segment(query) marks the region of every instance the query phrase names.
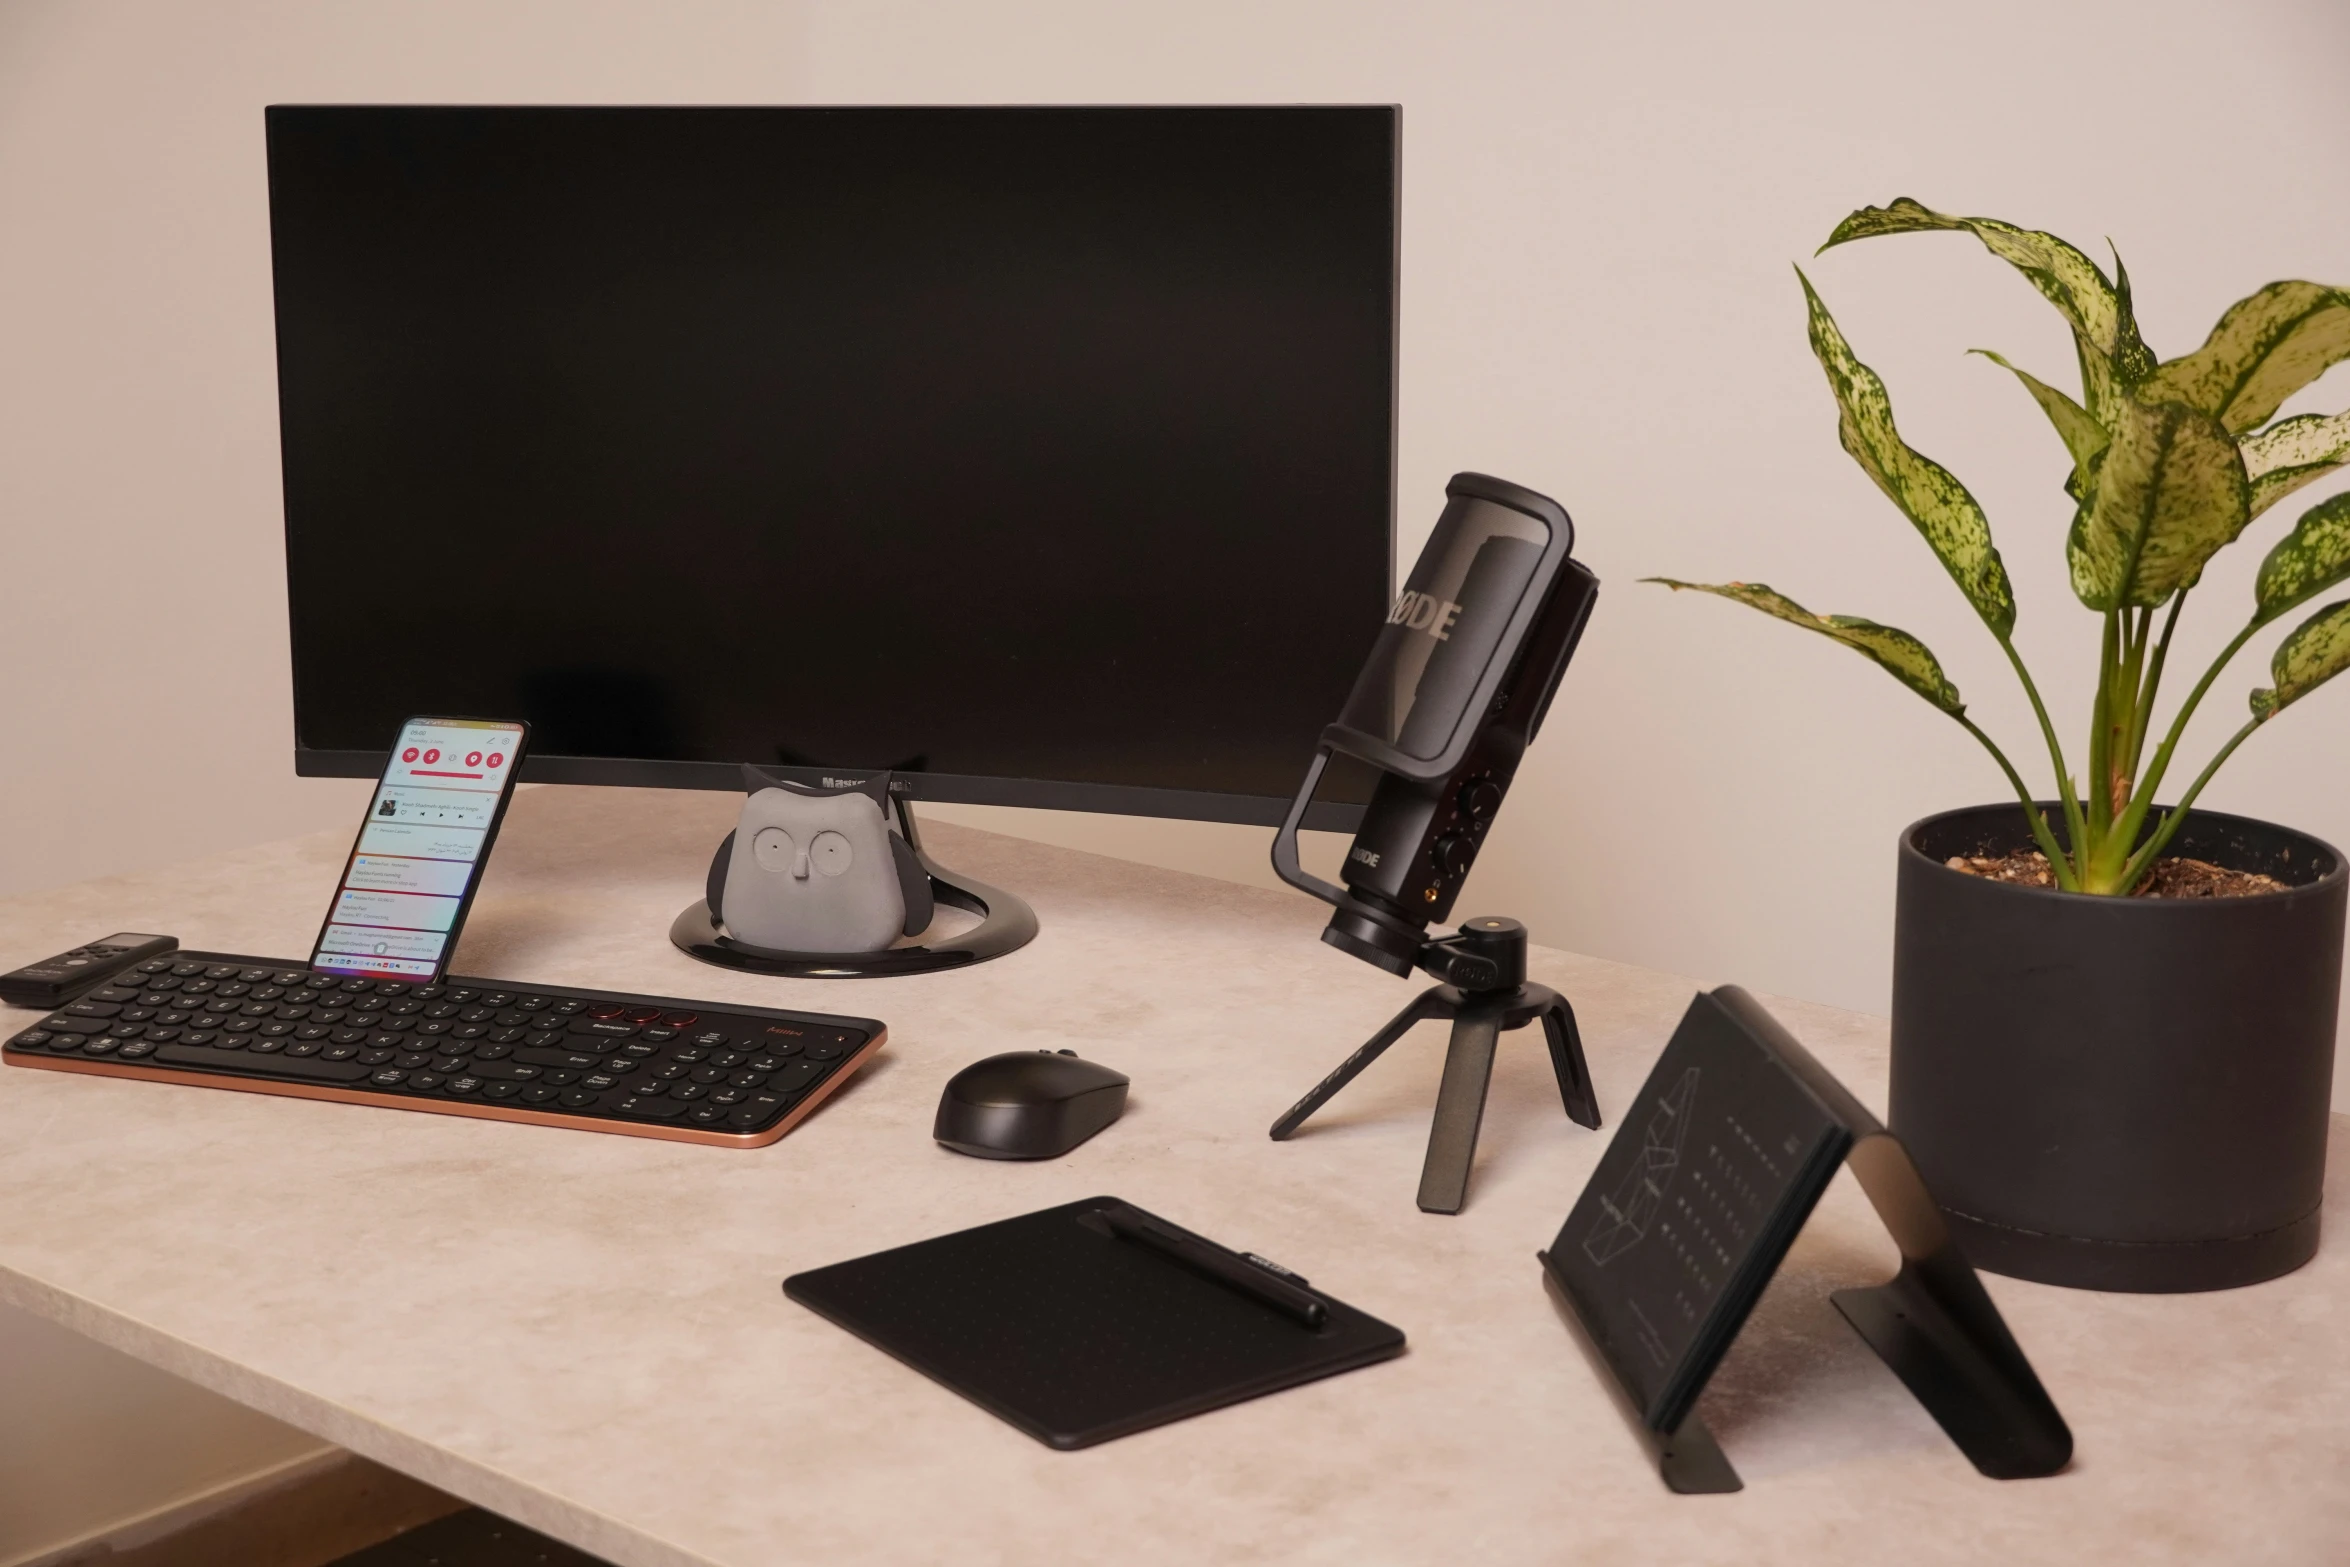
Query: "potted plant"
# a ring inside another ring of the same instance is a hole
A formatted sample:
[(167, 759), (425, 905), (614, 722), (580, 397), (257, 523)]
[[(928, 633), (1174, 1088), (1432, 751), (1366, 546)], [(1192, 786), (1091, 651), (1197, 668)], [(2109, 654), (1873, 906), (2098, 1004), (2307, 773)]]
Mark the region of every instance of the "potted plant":
[(2078, 399), (1996, 356), (2042, 409), (2070, 454), (2070, 585), (2102, 627), (2083, 775), (2077, 780), (2031, 675), (2013, 645), (2016, 601), (1983, 511), (1959, 479), (1900, 439), (1883, 382), (1856, 357), (1808, 279), (1809, 337), (1839, 407), (1841, 444), (1923, 536), (2007, 657), (2030, 702), (2054, 776), (2056, 799), (2039, 800), (1998, 745), (1974, 721), (1933, 653), (1907, 632), (1859, 618), (1817, 615), (1761, 584), (1660, 582), (1734, 599), (1859, 651), (1982, 742), (2022, 802), (1944, 812), (1906, 828), (1899, 849), (1889, 1124), (1906, 1140), (1971, 1259), (2001, 1273), (2075, 1286), (2152, 1291), (2222, 1288), (2289, 1272), (2315, 1252), (2349, 873), (2334, 848), (2290, 829), (2192, 809), (2215, 772), (2254, 732), (2350, 664), (2350, 598), (2317, 608), (2281, 639), (2244, 721), (2167, 807), (2180, 737), (2222, 671), (2253, 636), (2350, 577), (2350, 493), (2311, 506), (2262, 561), (2247, 621), (2166, 718), (2155, 711), (2181, 610), (2214, 554), (2283, 497), (2350, 462), (2350, 413), (2274, 418), (2282, 403), (2350, 353), (2350, 291), (2299, 281), (2275, 282), (2233, 305), (2194, 353), (2159, 362), (2140, 337), (2119, 256), (2112, 276), (2064, 240), (1990, 219), (1947, 216), (1905, 199), (1851, 213), (1821, 248), (1899, 232), (1963, 231), (2023, 274), (2072, 328), (2080, 374)]

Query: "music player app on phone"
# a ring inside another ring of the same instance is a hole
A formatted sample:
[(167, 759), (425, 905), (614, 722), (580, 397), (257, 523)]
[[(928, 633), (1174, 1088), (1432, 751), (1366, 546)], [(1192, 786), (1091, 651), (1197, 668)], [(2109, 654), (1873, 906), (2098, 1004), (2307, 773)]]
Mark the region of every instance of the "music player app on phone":
[(407, 978), (430, 978), (440, 971), (519, 759), (523, 731), (520, 725), (451, 719), (418, 719), (405, 724), (372, 803), (312, 959), (315, 970)]

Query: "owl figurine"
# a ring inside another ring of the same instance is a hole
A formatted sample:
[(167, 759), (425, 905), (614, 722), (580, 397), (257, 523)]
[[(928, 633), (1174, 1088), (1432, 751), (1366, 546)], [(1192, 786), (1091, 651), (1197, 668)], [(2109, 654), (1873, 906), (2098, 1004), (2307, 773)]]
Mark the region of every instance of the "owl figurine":
[(783, 780), (760, 779), (765, 785), (748, 794), (736, 830), (720, 845), (709, 876), (709, 906), (732, 938), (748, 946), (780, 952), (846, 954), (878, 951), (926, 926), (932, 913), (929, 882), (905, 840), (891, 829), (872, 786), (826, 792)]

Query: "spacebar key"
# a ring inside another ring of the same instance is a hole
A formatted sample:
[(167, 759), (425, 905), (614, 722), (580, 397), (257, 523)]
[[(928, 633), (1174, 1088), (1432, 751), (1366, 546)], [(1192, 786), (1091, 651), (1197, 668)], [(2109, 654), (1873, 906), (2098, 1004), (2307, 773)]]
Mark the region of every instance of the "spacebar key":
[(153, 1059), (158, 1063), (232, 1070), (252, 1075), (344, 1083), (356, 1082), (366, 1077), (372, 1069), (357, 1061), (327, 1061), (314, 1058), (255, 1055), (242, 1050), (229, 1051), (189, 1045), (167, 1044), (157, 1048)]

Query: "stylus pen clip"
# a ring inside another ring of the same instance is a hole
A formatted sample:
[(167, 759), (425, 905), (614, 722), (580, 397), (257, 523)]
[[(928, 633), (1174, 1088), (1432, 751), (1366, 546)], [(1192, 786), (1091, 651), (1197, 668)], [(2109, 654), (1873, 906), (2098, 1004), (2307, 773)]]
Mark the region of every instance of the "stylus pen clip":
[(1101, 1209), (1098, 1215), (1116, 1236), (1151, 1249), (1223, 1285), (1284, 1313), (1309, 1329), (1320, 1329), (1328, 1319), (1326, 1304), (1307, 1291), (1238, 1256), (1117, 1209)]

